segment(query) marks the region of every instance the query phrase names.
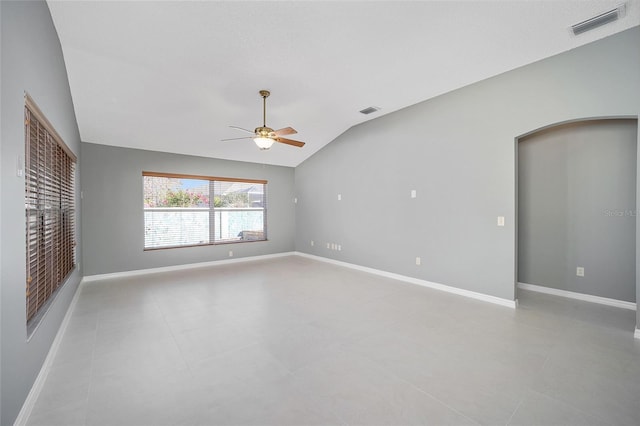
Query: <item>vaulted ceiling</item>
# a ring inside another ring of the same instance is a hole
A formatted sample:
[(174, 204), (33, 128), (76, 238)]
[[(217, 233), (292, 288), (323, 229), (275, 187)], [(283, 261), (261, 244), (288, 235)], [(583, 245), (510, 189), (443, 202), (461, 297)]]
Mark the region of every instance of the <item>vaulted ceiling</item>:
[[(620, 5), (621, 0), (514, 0), (510, 1), (176, 1), (47, 1), (63, 48), (81, 139), (86, 142), (294, 167), (354, 125), (613, 34), (640, 24), (640, 0), (627, 0), (625, 17), (577, 37), (571, 33), (570, 26)], [(257, 91), (265, 88), (273, 93), (267, 100), (267, 124), (275, 129), (292, 125), (299, 133), (288, 137), (306, 142), (303, 149), (276, 143), (270, 151), (260, 151), (251, 139), (224, 141), (220, 139), (249, 136), (228, 126), (233, 125), (252, 130), (262, 124), (262, 101)], [(371, 105), (381, 110), (368, 116), (358, 112)]]

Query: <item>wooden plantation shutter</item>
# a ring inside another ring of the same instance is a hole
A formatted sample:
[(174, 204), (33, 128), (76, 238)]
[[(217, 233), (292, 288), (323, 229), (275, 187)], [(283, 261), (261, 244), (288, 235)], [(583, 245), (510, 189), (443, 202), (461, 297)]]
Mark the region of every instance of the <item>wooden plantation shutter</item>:
[(74, 186), (75, 164), (76, 158), (37, 107), (31, 98), (26, 95), (25, 106), (25, 203), (26, 225), (26, 303), (27, 321), (31, 320), (46, 304), (54, 293), (64, 282), (75, 266), (75, 217)]

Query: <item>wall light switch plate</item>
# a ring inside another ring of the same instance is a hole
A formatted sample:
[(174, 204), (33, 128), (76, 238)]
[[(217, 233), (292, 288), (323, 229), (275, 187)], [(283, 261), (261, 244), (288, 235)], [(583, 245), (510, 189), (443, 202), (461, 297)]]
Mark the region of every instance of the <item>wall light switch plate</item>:
[(416, 198), (417, 196), (417, 191), (415, 190), (411, 190), (411, 198)]
[(229, 257), (233, 257), (233, 251), (230, 250), (229, 253)]
[(576, 270), (576, 275), (580, 277), (584, 277), (585, 275), (584, 267), (577, 267)]
[(505, 217), (503, 216), (498, 216), (497, 219), (497, 226), (504, 227), (505, 225)]
[(417, 264), (415, 265), (419, 265), (417, 266), (421, 265), (421, 259), (420, 257), (416, 257), (415, 263)]
[(22, 156), (20, 155), (17, 156), (16, 169), (16, 176), (19, 177), (23, 177), (24, 175), (24, 161)]
[(338, 194), (337, 197), (338, 201), (342, 200), (341, 199), (341, 194)]
[(312, 246), (314, 246), (314, 242), (312, 239), (310, 242), (311, 247)]

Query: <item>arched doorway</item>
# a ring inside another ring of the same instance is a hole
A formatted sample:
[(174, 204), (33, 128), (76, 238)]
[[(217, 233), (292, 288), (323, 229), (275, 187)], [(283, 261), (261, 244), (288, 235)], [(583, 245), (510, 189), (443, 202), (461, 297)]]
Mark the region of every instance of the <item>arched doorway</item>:
[(517, 256), (516, 275), (518, 287), (628, 308), (636, 307), (636, 199), (638, 119), (593, 119), (557, 124), (517, 138)]

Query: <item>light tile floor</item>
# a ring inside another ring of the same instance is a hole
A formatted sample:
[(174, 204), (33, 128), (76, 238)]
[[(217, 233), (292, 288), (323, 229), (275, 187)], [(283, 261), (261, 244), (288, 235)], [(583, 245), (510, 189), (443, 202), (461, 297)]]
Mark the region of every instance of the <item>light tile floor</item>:
[(510, 425), (640, 425), (640, 341), (633, 338), (636, 312), (523, 291), (519, 293), (520, 308), (515, 310), (294, 256), (283, 258), (84, 284), (51, 370), (27, 424), (32, 425), (356, 425), (473, 424)]

